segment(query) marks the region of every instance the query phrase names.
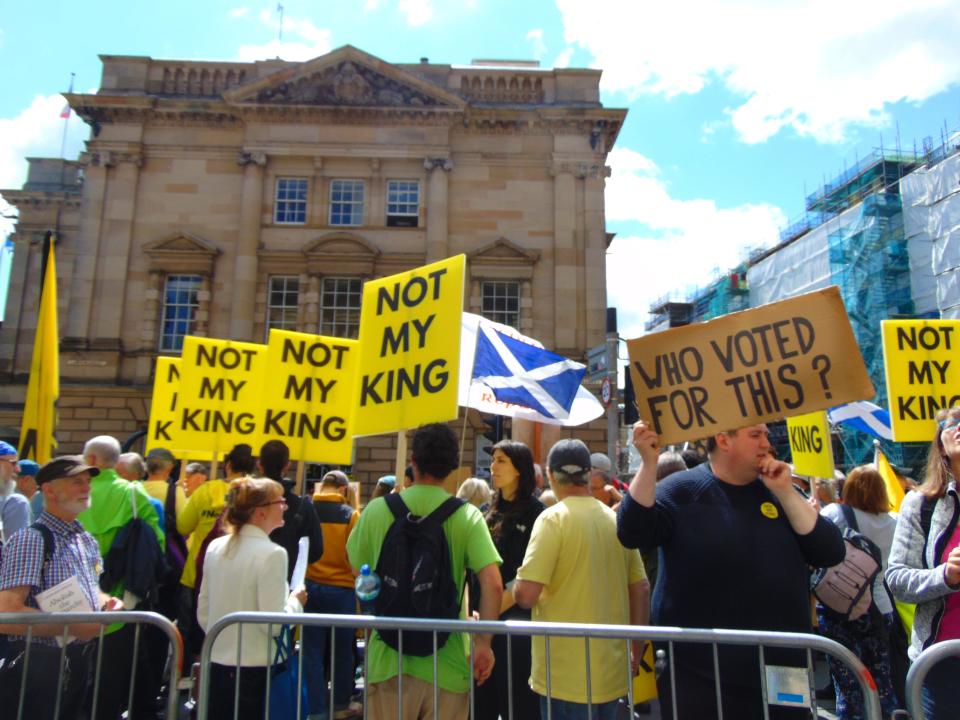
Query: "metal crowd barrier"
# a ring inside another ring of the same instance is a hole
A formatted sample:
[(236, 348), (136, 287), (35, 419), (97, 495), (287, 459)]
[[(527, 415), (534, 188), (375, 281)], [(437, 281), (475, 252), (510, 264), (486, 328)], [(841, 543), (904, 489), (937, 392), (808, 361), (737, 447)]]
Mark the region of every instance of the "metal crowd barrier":
[[(864, 720), (882, 720), (883, 716), (875, 683), (869, 671), (852, 651), (831, 639), (811, 634), (644, 626), (588, 625), (561, 623), (402, 619), (357, 615), (292, 614), (251, 612), (230, 614), (217, 621), (207, 632), (200, 657), (201, 671), (197, 719), (206, 720), (211, 701), (208, 669), (214, 643), (224, 630), (234, 625), (267, 624), (269, 636), (281, 625), (361, 629), (367, 641), (374, 630), (399, 630), (401, 650), (403, 631), (433, 632), (433, 708), (439, 708), (437, 632), (462, 632), (470, 637), (469, 667), (473, 667), (475, 634), (506, 635), (508, 646), (507, 658), (494, 661), (507, 663), (507, 676), (512, 678), (510, 636), (545, 636), (547, 697), (551, 698), (550, 637), (583, 638), (586, 650), (586, 677), (588, 700), (591, 695), (590, 660), (590, 639), (624, 640), (628, 660), (624, 669), (629, 707), (633, 709), (632, 672), (630, 661), (630, 644), (634, 641), (661, 642), (667, 644), (671, 678), (676, 678), (673, 667), (674, 643), (712, 644), (716, 695), (719, 709), (718, 720), (723, 720), (717, 649), (719, 645), (755, 646), (758, 650), (761, 689), (768, 702), (763, 703), (764, 717), (769, 718), (767, 669), (775, 667), (764, 662), (764, 648), (785, 648), (806, 651), (807, 665), (798, 669), (806, 674), (806, 687), (800, 694), (808, 703), (815, 719), (817, 713), (812, 653), (818, 651), (837, 659), (851, 669), (864, 696)], [(327, 707), (332, 717), (334, 706), (334, 644), (335, 633), (331, 632), (328, 653), (331, 665), (327, 670), (331, 679)], [(402, 653), (398, 657), (397, 720), (402, 720), (403, 658)], [(368, 717), (366, 656), (365, 652), (363, 694), (364, 718)], [(268, 641), (264, 656), (266, 666), (273, 662), (275, 643)], [(474, 686), (472, 682), (469, 694), (469, 718), (474, 719)], [(301, 708), (301, 688), (297, 686), (297, 718), (306, 716), (306, 710)], [(298, 682), (303, 683), (303, 651), (298, 653)], [(676, 684), (671, 682), (673, 717), (677, 717)], [(243, 631), (238, 629), (237, 665), (241, 654)], [(240, 677), (237, 672), (234, 713), (236, 719)], [(508, 720), (513, 720), (512, 681), (509, 685), (510, 709)], [(266, 695), (270, 694), (270, 672), (266, 676)], [(552, 720), (552, 703), (548, 703), (547, 720)], [(588, 702), (588, 717), (593, 717), (592, 703)], [(268, 702), (265, 718), (271, 720)]]
[[(178, 630), (170, 620), (154, 612), (130, 611), (114, 611), (90, 613), (0, 613), (0, 625), (27, 625), (27, 632), (24, 636), (26, 644), (23, 656), (22, 678), (27, 678), (33, 639), (32, 627), (39, 624), (65, 625), (62, 637), (63, 646), (60, 650), (59, 677), (51, 679), (50, 690), (54, 689), (53, 684), (56, 680), (55, 718), (60, 716), (59, 708), (63, 685), (61, 681), (64, 672), (68, 634), (66, 625), (84, 623), (101, 625), (99, 635), (87, 642), (97, 644), (94, 659), (94, 669), (90, 689), (92, 696), (91, 715), (95, 717), (101, 678), (103, 654), (102, 650), (106, 627), (117, 622), (135, 626), (133, 652), (134, 661), (130, 670), (131, 676), (127, 707), (132, 704), (137, 681), (136, 674), (138, 653), (143, 651), (141, 647), (141, 631), (144, 624), (161, 629), (168, 639), (167, 665), (169, 669), (165, 707), (165, 717), (169, 720), (176, 720), (178, 711), (178, 688), (184, 651), (182, 638)], [(23, 716), (25, 683), (21, 686), (14, 719), (19, 720), (31, 720)], [(9, 709), (3, 707), (2, 716), (7, 719)]]
[(912, 720), (925, 720), (926, 716), (923, 709), (922, 696), (922, 687), (929, 672), (936, 663), (948, 657), (960, 657), (960, 640), (947, 640), (935, 644), (923, 651), (911, 665), (906, 678), (906, 696), (907, 709)]

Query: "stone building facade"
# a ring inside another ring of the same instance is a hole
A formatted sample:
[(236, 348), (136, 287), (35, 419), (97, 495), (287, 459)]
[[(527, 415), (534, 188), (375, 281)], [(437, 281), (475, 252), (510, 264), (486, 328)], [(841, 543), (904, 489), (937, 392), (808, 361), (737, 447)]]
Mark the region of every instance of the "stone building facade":
[[(123, 438), (146, 424), (154, 361), (159, 353), (177, 354), (184, 333), (264, 343), (270, 326), (355, 337), (362, 282), (464, 252), (469, 258), (465, 309), (514, 325), (563, 355), (576, 358), (605, 339), (605, 251), (609, 242), (604, 216), (605, 161), (627, 113), (599, 103), (599, 70), (538, 68), (535, 63), (487, 63), (461, 67), (429, 63), (389, 64), (349, 45), (307, 62), (198, 62), (104, 55), (101, 87), (95, 95), (68, 94), (69, 105), (91, 127), (91, 137), (78, 162), (32, 158), (25, 187), (1, 192), (19, 210), (8, 311), (0, 333), (0, 426), (17, 430), (35, 332), (43, 235), (56, 229), (61, 353), (60, 444), (70, 452), (93, 433), (106, 432)], [(396, 438), (358, 440), (356, 468), (366, 480), (392, 470)], [(576, 432), (599, 450), (605, 448), (605, 427), (602, 419)], [(473, 411), (467, 418), (465, 465), (483, 423)]]

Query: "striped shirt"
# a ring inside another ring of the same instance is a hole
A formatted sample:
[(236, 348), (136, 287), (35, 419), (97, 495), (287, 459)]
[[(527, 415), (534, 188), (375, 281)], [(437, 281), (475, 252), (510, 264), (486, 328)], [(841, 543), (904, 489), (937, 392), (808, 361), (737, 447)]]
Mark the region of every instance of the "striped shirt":
[[(55, 546), (47, 565), (44, 569), (44, 542), (42, 533), (30, 526), (16, 533), (3, 548), (3, 560), (0, 569), (0, 591), (23, 586), (30, 587), (25, 603), (29, 607), (38, 608), (34, 595), (75, 576), (93, 611), (100, 609), (98, 581), (103, 565), (98, 544), (93, 536), (84, 530), (78, 521), (67, 523), (44, 510), (36, 521), (51, 530)], [(36, 637), (35, 642), (56, 646), (56, 640), (51, 637)], [(25, 639), (17, 636), (9, 636), (13, 639)]]

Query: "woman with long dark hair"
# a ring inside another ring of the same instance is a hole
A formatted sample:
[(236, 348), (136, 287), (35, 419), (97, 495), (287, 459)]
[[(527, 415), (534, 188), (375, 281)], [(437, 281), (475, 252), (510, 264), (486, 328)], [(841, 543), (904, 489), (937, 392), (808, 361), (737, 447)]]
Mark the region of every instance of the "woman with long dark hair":
[[(818, 623), (822, 634), (848, 647), (864, 662), (875, 680), (884, 716), (890, 717), (898, 706), (892, 681), (890, 639), (892, 624), (899, 621), (892, 601), (883, 583), (883, 571), (887, 566), (896, 523), (882, 476), (871, 465), (852, 468), (845, 481), (842, 496), (843, 504), (832, 503), (822, 509), (820, 513), (842, 529), (849, 527), (871, 540), (880, 551), (882, 566), (872, 588), (873, 605), (868, 613), (855, 620), (845, 619), (817, 602)], [(844, 664), (831, 658), (830, 667), (836, 693), (836, 713), (842, 720), (863, 717), (863, 700), (856, 677)]]
[[(960, 474), (960, 405), (937, 412), (935, 435), (930, 445), (924, 481), (918, 489), (907, 494), (901, 505), (886, 577), (889, 587), (899, 601), (917, 604), (908, 656), (913, 660), (925, 649), (938, 642), (960, 638), (960, 514), (957, 479)], [(924, 716), (929, 720), (954, 719), (960, 717), (960, 694), (956, 690), (956, 678), (960, 676), (960, 658), (951, 657), (936, 663), (927, 676), (923, 689)]]
[[(492, 447), (491, 478), (495, 494), (492, 507), (486, 516), (491, 535), (503, 561), (500, 570), (504, 587), (509, 588), (524, 557), (535, 520), (546, 508), (535, 496), (536, 482), (532, 452), (523, 442), (503, 440)], [(492, 645), (496, 661), (490, 681), (476, 687), (477, 717), (483, 720), (509, 717), (508, 672), (512, 675), (513, 718), (535, 719), (540, 717), (539, 697), (529, 688), (531, 660), (531, 637), (515, 635), (511, 638), (509, 670), (508, 669), (506, 635), (494, 635)], [(499, 620), (530, 620), (531, 613), (514, 604), (512, 592), (504, 591)]]

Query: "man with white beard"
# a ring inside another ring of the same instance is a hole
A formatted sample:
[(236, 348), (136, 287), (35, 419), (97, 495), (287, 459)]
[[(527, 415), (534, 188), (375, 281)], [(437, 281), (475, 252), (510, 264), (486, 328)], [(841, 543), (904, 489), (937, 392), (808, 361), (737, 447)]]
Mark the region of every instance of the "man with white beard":
[[(98, 475), (98, 469), (84, 464), (80, 456), (57, 457), (40, 469), (36, 479), (44, 500), (44, 509), (33, 526), (14, 535), (5, 546), (0, 575), (0, 613), (39, 613), (36, 594), (75, 577), (80, 592), (88, 603), (90, 612), (122, 609), (122, 602), (100, 591), (98, 583), (102, 562), (97, 542), (77, 521), (77, 516), (90, 505), (91, 477)], [(25, 663), (28, 667), (23, 696), (23, 718), (53, 718), (58, 697), (60, 717), (79, 717), (88, 686), (95, 642), (88, 642), (99, 634), (100, 624), (77, 624), (69, 625), (67, 632), (73, 639), (66, 647), (61, 674), (61, 651), (56, 640), (65, 634), (63, 625), (47, 624), (33, 625), (28, 664), (25, 657), (27, 625), (0, 625), (0, 629), (11, 636), (5, 654), (5, 671), (0, 678), (0, 706), (17, 715)]]
[(31, 519), (29, 501), (22, 495), (17, 492), (16, 478), (19, 470), (17, 449), (6, 442), (0, 441), (0, 538), (5, 542), (9, 539), (18, 531), (28, 526)]

